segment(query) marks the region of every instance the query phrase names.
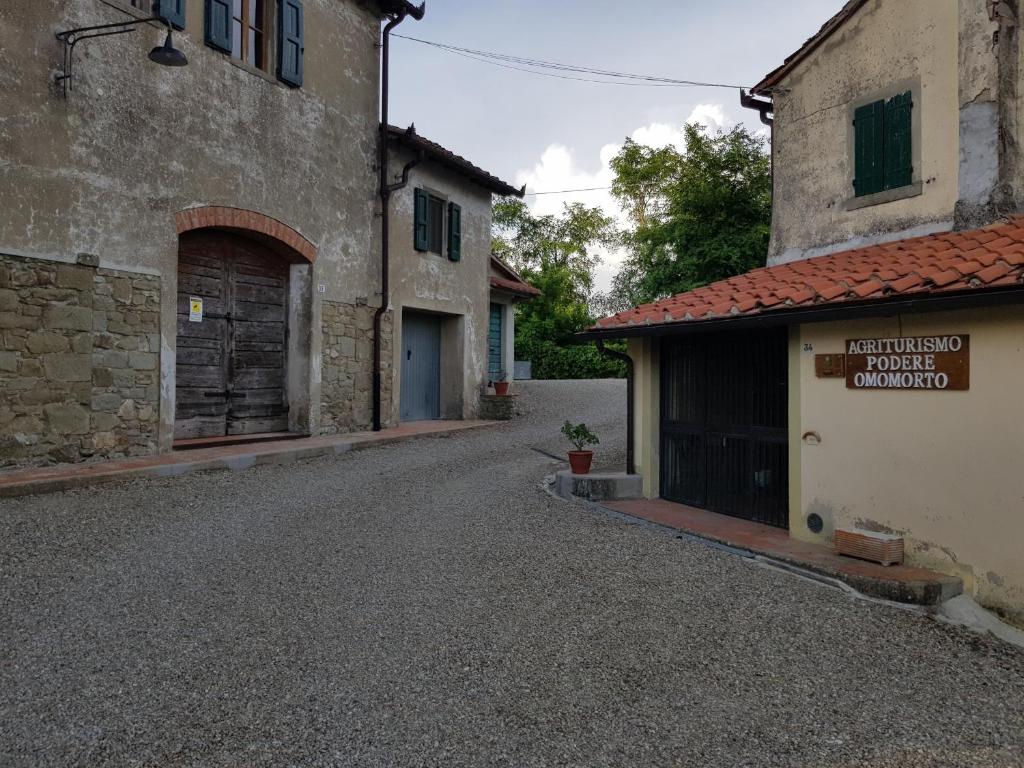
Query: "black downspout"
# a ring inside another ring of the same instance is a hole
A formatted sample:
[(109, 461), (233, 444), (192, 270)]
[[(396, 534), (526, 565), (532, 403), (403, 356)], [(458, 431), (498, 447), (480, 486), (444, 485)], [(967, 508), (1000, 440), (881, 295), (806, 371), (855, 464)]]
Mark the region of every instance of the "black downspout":
[(599, 338), (596, 342), (597, 349), (605, 356), (622, 361), (626, 366), (627, 392), (627, 437), (626, 460), (626, 472), (630, 475), (635, 474), (634, 441), (634, 366), (632, 358), (627, 354), (606, 348), (603, 341)]
[(389, 281), (389, 199), (395, 188), (389, 181), (389, 57), (390, 32), (411, 14), (417, 19), (424, 17), (425, 3), (417, 8), (403, 7), (390, 18), (383, 31), (381, 74), (381, 113), (378, 162), (380, 177), (380, 195), (382, 204), (381, 277), (381, 303), (374, 316), (373, 331), (373, 362), (372, 407), (373, 431), (380, 431), (382, 427), (381, 391), (382, 387), (381, 367), (382, 319), (390, 304)]
[(759, 111), (760, 121), (769, 128), (769, 148), (772, 203), (774, 201), (774, 104), (771, 100), (759, 99), (749, 94), (744, 90), (740, 90), (740, 101), (743, 108)]

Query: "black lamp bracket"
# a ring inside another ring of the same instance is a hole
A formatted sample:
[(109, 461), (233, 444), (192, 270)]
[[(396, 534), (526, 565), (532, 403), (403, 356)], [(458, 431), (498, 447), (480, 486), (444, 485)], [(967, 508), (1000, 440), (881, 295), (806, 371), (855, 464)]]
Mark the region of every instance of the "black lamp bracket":
[(56, 38), (63, 43), (63, 48), (64, 71), (55, 78), (56, 83), (63, 86), (63, 94), (66, 99), (69, 91), (73, 90), (74, 66), (74, 50), (76, 45), (87, 40), (129, 33), (134, 32), (139, 25), (154, 22), (166, 25), (169, 31), (172, 29), (170, 22), (165, 18), (157, 16), (141, 19), (132, 19), (127, 21), (79, 28), (56, 33)]

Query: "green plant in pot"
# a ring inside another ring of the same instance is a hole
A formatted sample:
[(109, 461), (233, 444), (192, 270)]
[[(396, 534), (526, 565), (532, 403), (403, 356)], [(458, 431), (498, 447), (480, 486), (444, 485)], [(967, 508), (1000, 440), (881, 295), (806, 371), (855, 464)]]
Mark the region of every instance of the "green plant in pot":
[(509, 392), (510, 384), (508, 380), (508, 375), (506, 371), (501, 371), (496, 374), (492, 383), (495, 390), (495, 394), (499, 396), (507, 396)]
[(589, 473), (593, 458), (593, 451), (587, 450), (587, 446), (599, 444), (599, 438), (583, 423), (574, 425), (568, 419), (560, 430), (576, 450), (568, 452), (569, 461), (573, 474), (584, 475)]

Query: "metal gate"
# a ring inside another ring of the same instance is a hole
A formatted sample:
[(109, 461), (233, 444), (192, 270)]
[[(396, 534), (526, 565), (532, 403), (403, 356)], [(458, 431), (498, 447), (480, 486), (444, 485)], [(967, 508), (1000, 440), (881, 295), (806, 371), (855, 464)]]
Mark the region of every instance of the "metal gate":
[(435, 420), (440, 418), (440, 373), (441, 333), (440, 318), (429, 315), (405, 312), (402, 321), (402, 339), (403, 347), (401, 376), (400, 419), (406, 421)]
[(288, 264), (263, 245), (230, 233), (206, 231), (184, 234), (179, 245), (178, 275), (175, 439), (181, 439), (278, 432), (288, 430), (288, 403), (286, 391), (287, 343)]
[(782, 528), (788, 528), (788, 334), (782, 332), (734, 333), (663, 339), (661, 351), (661, 496), (665, 499)]

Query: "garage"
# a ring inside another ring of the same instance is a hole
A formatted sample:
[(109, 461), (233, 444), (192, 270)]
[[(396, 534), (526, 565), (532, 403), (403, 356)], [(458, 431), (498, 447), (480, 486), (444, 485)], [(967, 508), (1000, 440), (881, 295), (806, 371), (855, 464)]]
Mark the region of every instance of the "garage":
[(285, 432), (288, 428), (289, 409), (286, 388), (289, 263), (261, 243), (232, 233), (217, 231), (202, 231), (183, 235), (179, 247), (178, 276), (175, 440)]
[(422, 313), (405, 311), (402, 320), (402, 345), (400, 387), (400, 421), (420, 421), (441, 419), (441, 317)]
[(661, 343), (661, 379), (660, 470), (662, 498), (711, 511), (782, 528), (788, 528), (788, 344), (785, 330), (768, 332), (689, 335), (665, 338)]

